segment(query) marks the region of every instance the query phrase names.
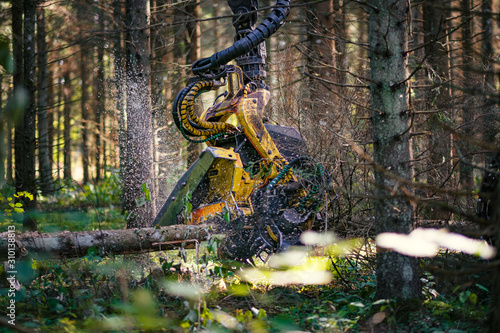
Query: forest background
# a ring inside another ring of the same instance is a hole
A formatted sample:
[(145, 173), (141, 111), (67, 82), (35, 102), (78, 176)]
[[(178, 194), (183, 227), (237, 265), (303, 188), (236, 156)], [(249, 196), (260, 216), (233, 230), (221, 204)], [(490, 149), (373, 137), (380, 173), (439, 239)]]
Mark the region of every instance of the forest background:
[[(478, 192), (498, 150), (498, 107), (499, 1), (473, 0), (368, 2), (343, 0), (311, 1), (293, 1), (290, 16), (278, 33), (266, 41), (268, 81), (272, 97), (265, 112), (266, 122), (296, 127), (307, 141), (310, 155), (322, 163), (329, 172), (337, 192), (317, 230), (333, 230), (344, 239), (363, 238), (362, 260), (354, 265), (347, 258), (331, 260), (339, 285), (297, 292), (300, 301), (331, 290), (350, 290), (347, 303), (319, 303), (304, 308), (311, 316), (290, 323), (304, 329), (351, 328), (380, 325), (394, 330), (400, 320), (394, 304), (375, 304), (374, 275), (375, 262), (371, 238), (380, 231), (381, 195), (374, 185), (375, 178), (388, 176), (376, 168), (394, 156), (404, 169), (393, 186), (391, 207), (412, 213), (401, 228), (389, 225), (390, 231), (406, 232), (418, 226), (445, 228), (475, 238), (491, 238), (495, 232), (494, 215), (478, 214)], [(0, 1), (0, 58), (3, 68), (0, 75), (0, 181), (2, 185), (2, 232), (12, 223), (20, 229), (43, 231), (109, 229), (149, 225), (178, 179), (203, 148), (186, 142), (174, 126), (170, 112), (175, 94), (186, 85), (192, 62), (233, 44), (232, 14), (225, 1), (110, 0), (46, 1)], [(487, 277), (498, 264), (447, 252), (441, 257), (420, 264), (427, 298), (436, 302), (438, 292), (444, 299), (406, 317), (441, 330), (485, 327), (492, 286)], [(26, 312), (26, 322), (38, 327), (83, 327), (83, 319), (95, 318), (89, 327), (101, 323), (98, 314), (123, 313), (133, 319), (130, 328), (146, 325), (134, 311), (114, 308), (97, 296), (88, 296), (88, 302), (101, 307), (80, 315), (61, 297), (64, 284), (80, 285), (65, 263), (35, 264), (32, 280), (43, 279), (55, 293), (39, 292), (42, 311)], [(390, 84), (390, 93), (403, 95), (404, 105), (393, 118), (401, 119), (405, 129), (394, 137), (407, 144), (390, 156), (376, 152), (382, 107), (377, 104), (377, 72), (402, 78)], [(124, 283), (121, 275), (89, 273), (97, 284), (116, 282), (122, 304), (128, 304), (123, 285), (151, 283), (143, 275), (155, 271), (145, 263), (150, 257), (140, 259), (139, 277)], [(191, 329), (209, 317), (199, 306), (210, 300), (197, 298), (198, 309), (191, 304), (184, 308), (176, 297), (178, 309), (162, 308), (164, 312), (182, 313), (183, 320), (168, 318)], [(399, 63), (384, 63), (377, 58), (377, 36), (392, 49), (401, 47)], [(274, 320), (269, 307), (269, 315), (232, 313), (242, 326), (267, 325)], [(387, 35), (377, 30), (377, 13), (385, 7), (398, 24), (387, 24)], [(160, 302), (153, 286), (151, 293), (134, 295), (146, 302)], [(275, 2), (260, 1), (259, 17), (265, 17)], [(209, 107), (218, 94), (205, 94), (199, 109)], [(398, 28), (401, 37), (397, 46), (388, 35)], [(219, 270), (218, 279), (228, 279), (227, 267)], [(77, 271), (93, 266), (79, 261)], [(362, 307), (350, 298), (353, 294), (362, 299)], [(164, 323), (167, 317), (158, 314), (157, 322)], [(26, 212), (9, 216), (17, 208)], [(183, 316), (196, 311), (196, 319)], [(17, 205), (12, 198), (16, 193), (20, 197)], [(38, 308), (27, 301), (26, 308)]]

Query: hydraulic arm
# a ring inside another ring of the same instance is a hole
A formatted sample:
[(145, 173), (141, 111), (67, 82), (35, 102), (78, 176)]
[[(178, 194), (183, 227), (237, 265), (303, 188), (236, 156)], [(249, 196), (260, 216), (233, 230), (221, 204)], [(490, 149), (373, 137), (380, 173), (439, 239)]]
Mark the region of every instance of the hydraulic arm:
[[(265, 62), (266, 56), (265, 41), (284, 23), (289, 11), (289, 1), (278, 0), (272, 11), (260, 24), (256, 26), (258, 4), (256, 0), (227, 0), (234, 14), (233, 24), (236, 30), (236, 37), (233, 45), (209, 57), (198, 60), (192, 66), (193, 77), (187, 86), (179, 92), (174, 102), (172, 113), (175, 124), (186, 139), (192, 142), (205, 142), (208, 146), (180, 179), (153, 223), (163, 225), (178, 223), (195, 224), (210, 221), (225, 225), (227, 236), (220, 248), (222, 255), (234, 260), (252, 260), (253, 255), (265, 260), (262, 255), (280, 251), (289, 245), (298, 243), (301, 231), (310, 228), (316, 214), (325, 204), (326, 189), (330, 183), (328, 175), (321, 166), (306, 154), (304, 140), (294, 128), (262, 123), (262, 119), (265, 108), (270, 98), (270, 93), (265, 81), (266, 77)], [(200, 117), (193, 112), (196, 99), (202, 94), (214, 90), (223, 90), (221, 102), (217, 100)], [(236, 60), (236, 65), (227, 65), (232, 60)]]

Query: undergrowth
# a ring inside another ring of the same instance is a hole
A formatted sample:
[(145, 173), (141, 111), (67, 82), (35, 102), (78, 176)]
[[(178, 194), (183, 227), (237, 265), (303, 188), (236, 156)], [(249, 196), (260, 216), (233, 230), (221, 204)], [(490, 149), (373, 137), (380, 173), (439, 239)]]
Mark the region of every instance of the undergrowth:
[[(477, 262), (477, 259), (457, 253), (443, 252), (438, 258), (421, 260), (422, 292), (421, 308), (411, 312), (404, 310), (405, 306), (392, 300), (375, 300), (376, 282), (373, 243), (368, 238), (346, 253), (329, 256), (318, 250), (307, 252), (312, 259), (307, 263), (321, 262), (331, 279), (322, 285), (308, 285), (307, 276), (301, 284), (274, 285), (265, 281), (244, 280), (244, 272), (251, 267), (217, 258), (216, 253), (217, 243), (203, 242), (197, 257), (195, 250), (183, 249), (138, 255), (104, 256), (93, 247), (84, 258), (52, 261), (18, 261), (16, 267), (18, 271), (15, 295), (16, 305), (16, 324), (26, 328), (46, 332), (278, 332), (293, 331), (338, 332), (484, 332), (491, 299), (487, 274), (449, 276), (438, 272), (442, 269), (449, 271), (456, 262)], [(75, 189), (83, 195), (70, 192), (60, 193), (59, 197), (42, 199), (42, 204), (51, 205), (52, 209), (36, 217), (40, 232), (118, 229), (124, 227), (124, 218), (115, 200), (102, 205), (88, 203), (107, 191), (115, 191), (106, 187), (97, 189), (91, 187)], [(11, 285), (6, 279), (4, 266), (0, 270), (0, 308), (4, 312), (11, 297), (6, 297)], [(0, 217), (0, 231), (6, 231), (9, 225), (21, 228), (22, 224), (18, 216), (5, 214)], [(282, 272), (305, 269), (303, 265), (295, 267), (276, 268), (270, 271)], [(73, 199), (73, 209), (68, 210), (62, 203), (68, 198)], [(268, 265), (260, 264), (253, 268), (269, 271)], [(10, 332), (8, 328), (0, 327), (0, 332)], [(94, 199), (88, 199), (91, 192), (95, 194)]]
[[(430, 273), (424, 273), (422, 308), (410, 313), (400, 310), (401, 305), (392, 300), (375, 300), (375, 278), (370, 256), (356, 259), (351, 256), (330, 258), (331, 264), (328, 268), (334, 278), (326, 285), (296, 285), (274, 286), (264, 283), (249, 283), (241, 279), (241, 273), (245, 267), (238, 263), (221, 261), (215, 256), (212, 244), (203, 244), (199, 262), (195, 262), (195, 250), (183, 250), (124, 256), (103, 257), (93, 248), (85, 258), (62, 261), (24, 261), (19, 269), (23, 273), (18, 275), (20, 288), (16, 293), (17, 324), (50, 332), (120, 332), (159, 331), (178, 332), (201, 331), (278, 332), (287, 331), (342, 332), (382, 332), (483, 332), (489, 303), (489, 294), (486, 286), (477, 284), (459, 288), (450, 294), (440, 294)], [(7, 308), (7, 297), (0, 297), (0, 308)], [(8, 291), (4, 288), (0, 292), (2, 296)]]

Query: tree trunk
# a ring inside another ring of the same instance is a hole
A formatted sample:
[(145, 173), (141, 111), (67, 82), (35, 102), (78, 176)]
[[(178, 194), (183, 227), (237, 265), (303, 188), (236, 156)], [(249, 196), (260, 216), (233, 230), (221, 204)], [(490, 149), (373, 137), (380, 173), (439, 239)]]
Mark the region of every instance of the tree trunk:
[(22, 89), (24, 82), (23, 54), (23, 9), (23, 1), (12, 1), (12, 5), (11, 9), (12, 13), (12, 33), (13, 37), (12, 44), (14, 66), (13, 80), (14, 94), (18, 89)]
[[(13, 81), (13, 95), (24, 93), (24, 77), (23, 54), (23, 1), (13, 1), (11, 6), (12, 18), (12, 46), (14, 66)], [(8, 173), (10, 170), (10, 179), (14, 181), (14, 176), (15, 172), (13, 164), (13, 157), (15, 158), (15, 153), (12, 157), (12, 147), (17, 145), (15, 137), (17, 132), (17, 127), (14, 121), (9, 124), (14, 125), (14, 140), (12, 140), (12, 133), (10, 133), (10, 142), (8, 164)], [(10, 128), (11, 132), (12, 128)]]
[[(186, 64), (190, 65), (201, 58), (201, 32), (200, 25), (197, 21), (200, 17), (200, 6), (198, 1), (188, 1), (185, 10), (187, 14), (186, 17), (187, 22), (186, 25), (186, 32), (190, 42), (189, 45), (189, 50), (186, 59)], [(193, 164), (197, 159), (201, 152), (201, 144), (197, 143), (189, 142), (187, 149), (187, 162), (188, 166)], [(194, 108), (194, 112), (199, 116), (201, 115), (202, 111), (198, 103)]]
[[(102, 162), (103, 158), (103, 140), (102, 136), (104, 135), (103, 126), (105, 111), (105, 89), (104, 58), (104, 42), (96, 42), (97, 54), (97, 72), (95, 78), (96, 98), (95, 121), (95, 165), (96, 171), (95, 178), (96, 184), (102, 179), (103, 173), (103, 166)], [(98, 9), (99, 30), (104, 39), (104, 12)], [(101, 6), (105, 6), (104, 5), (101, 1)]]
[[(380, 166), (375, 168), (375, 212), (377, 233), (392, 232), (407, 234), (411, 231), (413, 211), (412, 205), (405, 199), (401, 186), (388, 176), (387, 171), (411, 181), (412, 177), (410, 162), (408, 95), (406, 82), (407, 74), (407, 61), (406, 56), (408, 3), (404, 1), (389, 2), (382, 0), (370, 0), (369, 34), (372, 108), (375, 110), (372, 115), (374, 146), (374, 162)], [(407, 300), (419, 298), (419, 289), (418, 268), (416, 259), (393, 252), (379, 252), (377, 256), (377, 285), (376, 298)]]
[(72, 94), (70, 78), (70, 68), (65, 68), (63, 73), (64, 87), (64, 102), (63, 115), (64, 119), (63, 138), (64, 143), (63, 152), (63, 177), (67, 180), (72, 178), (71, 161), (71, 98)]
[(172, 94), (172, 76), (167, 74), (169, 63), (173, 62), (167, 57), (172, 57), (172, 53), (164, 44), (169, 44), (169, 40), (171, 29), (168, 24), (172, 23), (171, 11), (164, 10), (168, 5), (168, 0), (150, 0), (151, 8), (151, 25), (154, 27), (151, 31), (152, 72), (151, 81), (151, 91), (155, 133), (154, 138), (155, 169), (154, 172), (155, 177), (156, 203), (161, 205), (158, 208), (160, 208), (168, 194), (165, 180), (165, 176), (169, 171), (167, 164), (163, 156), (170, 151), (169, 146), (167, 146), (165, 140), (168, 136), (167, 132), (168, 128), (169, 111), (168, 106), (171, 102)]
[(24, 85), (26, 89), (27, 99), (27, 105), (23, 117), (16, 126), (15, 135), (15, 170), (16, 192), (21, 192), (25, 191), (33, 194), (33, 201), (26, 198), (22, 199), (25, 211), (25, 217), (23, 223), (23, 227), (27, 230), (36, 230), (36, 221), (30, 216), (33, 209), (36, 208), (36, 202), (37, 190), (35, 169), (35, 150), (36, 146), (35, 133), (36, 124), (35, 83), (35, 34), (36, 6), (37, 0), (24, 0), (24, 17), (23, 38), (24, 44), (23, 61)]
[(129, 228), (148, 226), (153, 220), (155, 212), (153, 199), (149, 193), (154, 193), (153, 170), (153, 164), (152, 139), (153, 135), (149, 80), (151, 72), (150, 67), (149, 16), (149, 0), (126, 0), (127, 52), (126, 74), (127, 80), (126, 90), (127, 134), (127, 152), (124, 179), (124, 209), (131, 214), (127, 226)]
[[(143, 253), (147, 252), (167, 250), (184, 245), (188, 247), (193, 244), (195, 239), (199, 242), (207, 240), (214, 231), (214, 225), (199, 224), (201, 225), (173, 225), (159, 228), (131, 229), (74, 232), (40, 233), (36, 232), (18, 233), (11, 231), (0, 233), (0, 248), (10, 250), (0, 251), (0, 261), (7, 261), (9, 256), (15, 255), (17, 260), (30, 259), (66, 259), (86, 256), (92, 247), (96, 249), (99, 255)], [(12, 253), (8, 245), (15, 237), (15, 247)]]
[(81, 97), (80, 101), (81, 109), (81, 136), (82, 158), (83, 180), (83, 184), (87, 184), (89, 181), (89, 147), (88, 143), (89, 121), (89, 113), (87, 108), (88, 92), (87, 59), (87, 47), (86, 43), (81, 42), (80, 47), (80, 64), (81, 86)]
[(9, 121), (5, 115), (3, 105), (3, 93), (4, 95), (3, 86), (3, 81), (4, 75), (0, 75), (0, 188), (3, 187), (4, 183), (6, 171), (6, 159), (5, 152), (7, 147), (6, 142), (6, 137), (8, 125)]
[[(126, 125), (125, 100), (125, 83), (124, 56), (124, 51), (122, 45), (122, 34), (121, 30), (123, 27), (122, 9), (122, 4), (121, 0), (113, 0), (113, 20), (115, 24), (113, 36), (114, 74), (114, 81), (116, 92), (115, 100), (116, 104), (116, 109), (118, 120), (118, 134), (119, 156), (119, 167), (120, 177), (124, 189), (124, 185), (126, 160), (126, 149), (127, 145), (126, 138)], [(125, 199), (124, 192), (122, 192), (121, 202), (123, 211), (125, 206)]]
[[(481, 5), (482, 15), (482, 28), (484, 32), (482, 43), (482, 67), (486, 72), (483, 79), (483, 90), (485, 94), (484, 101), (484, 106), (482, 109), (482, 129), (478, 132), (482, 133), (482, 140), (488, 143), (495, 144), (495, 137), (498, 132), (498, 122), (500, 119), (498, 114), (498, 110), (496, 106), (495, 83), (495, 72), (493, 65), (495, 62), (494, 55), (495, 57), (493, 42), (493, 27), (492, 0), (484, 0)], [(491, 152), (485, 155), (484, 163), (489, 163), (493, 158), (495, 152)]]
[(39, 177), (40, 188), (43, 195), (47, 195), (51, 193), (52, 189), (52, 171), (50, 158), (49, 127), (49, 118), (48, 114), (49, 104), (49, 77), (47, 61), (47, 46), (45, 30), (45, 15), (44, 2), (42, 2), (38, 8), (37, 28), (38, 78), (38, 147)]
[(6, 179), (8, 183), (12, 184), (14, 183), (13, 170), (13, 138), (12, 134), (13, 126), (13, 122), (14, 121), (10, 120), (7, 123), (7, 153), (6, 174)]
[[(473, 108), (475, 108), (475, 97), (471, 94), (464, 94), (464, 99), (461, 104), (461, 113), (462, 119), (461, 123), (464, 136), (458, 143), (459, 149), (458, 153), (460, 157), (459, 172), (459, 178), (461, 186), (465, 188), (472, 188), (473, 184), (473, 173), (471, 145), (466, 138), (471, 138), (473, 134)], [(463, 80), (462, 85), (465, 90), (474, 89), (476, 83), (472, 71), (474, 60), (474, 54), (472, 37), (473, 31), (473, 20), (471, 10), (471, 0), (461, 0), (462, 30), (462, 70)]]
[[(436, 188), (440, 187), (451, 171), (451, 136), (449, 132), (443, 128), (443, 119), (451, 118), (450, 102), (450, 88), (446, 82), (449, 77), (449, 70), (447, 49), (445, 43), (446, 39), (444, 39), (446, 32), (449, 2), (436, 2), (432, 0), (425, 0), (423, 3), (423, 15), (424, 19), (423, 24), (425, 52), (430, 68), (426, 76), (431, 78), (431, 85), (425, 97), (428, 109), (438, 109), (440, 112), (431, 116), (429, 120), (429, 141), (430, 163), (431, 167), (428, 176), (428, 183)], [(431, 210), (431, 219), (450, 219), (449, 213), (437, 210)]]
[(55, 100), (55, 96), (54, 91), (56, 83), (55, 80), (55, 63), (51, 63), (49, 68), (48, 85), (48, 103), (49, 107), (48, 112), (48, 141), (49, 145), (48, 149), (49, 153), (49, 161), (51, 164), (51, 171), (52, 183), (54, 180), (54, 170), (52, 169), (54, 166), (54, 146), (55, 128), (54, 130), (55, 115), (57, 108), (53, 107), (58, 104)]
[[(500, 265), (494, 265), (492, 269), (491, 280), (491, 294), (492, 298), (491, 303), (491, 311), (489, 315), (489, 333), (497, 333), (499, 329), (500, 325)], [(500, 253), (500, 209), (498, 209), (500, 206), (500, 183), (499, 181), (492, 198), (493, 201), (492, 206), (497, 208), (493, 210), (493, 214), (491, 224), (494, 228), (494, 232), (493, 236), (495, 240), (495, 244), (497, 253), (497, 260)]]
[[(334, 73), (333, 67), (335, 63), (335, 43), (331, 37), (335, 31), (334, 10), (334, 5), (333, 0), (329, 0), (310, 5), (307, 11), (308, 27), (308, 32), (307, 36), (308, 40), (307, 70), (310, 75), (309, 85), (311, 105), (311, 109), (306, 117), (316, 124), (320, 122), (325, 122), (331, 115), (332, 104), (331, 95), (327, 87), (315, 77), (318, 78), (333, 81)], [(316, 133), (318, 126), (311, 126)], [(319, 143), (324, 140), (318, 140)]]
[(307, 8), (307, 37), (306, 64), (308, 80), (304, 82), (308, 85), (304, 89), (310, 100), (305, 106), (305, 112), (301, 117), (301, 131), (309, 141), (314, 143), (310, 148), (310, 153), (325, 163), (336, 163), (329, 159), (335, 159), (331, 149), (332, 142), (338, 138), (331, 133), (341, 133), (342, 129), (338, 119), (343, 118), (345, 114), (350, 112), (343, 97), (345, 88), (341, 86), (346, 82), (345, 67), (345, 44), (341, 37), (345, 35), (345, 25), (343, 0), (331, 0), (310, 4)]
[[(334, 81), (340, 84), (345, 84), (347, 79), (345, 70), (347, 69), (347, 64), (346, 45), (345, 40), (347, 40), (346, 33), (346, 16), (344, 4), (344, 0), (334, 0), (333, 6), (335, 30), (334, 35), (338, 38), (335, 38), (335, 42), (334, 65), (336, 68), (334, 72)], [(344, 89), (340, 87), (339, 92), (343, 94)]]
[(57, 138), (56, 151), (57, 179), (61, 180), (61, 169), (60, 165), (61, 161), (61, 151), (62, 153), (61, 144), (61, 138), (63, 138), (62, 131), (62, 121), (63, 112), (61, 111), (61, 107), (65, 108), (64, 107), (64, 86), (63, 81), (64, 73), (58, 72), (59, 77), (58, 80), (57, 104), (57, 111), (56, 116), (57, 120), (56, 137)]

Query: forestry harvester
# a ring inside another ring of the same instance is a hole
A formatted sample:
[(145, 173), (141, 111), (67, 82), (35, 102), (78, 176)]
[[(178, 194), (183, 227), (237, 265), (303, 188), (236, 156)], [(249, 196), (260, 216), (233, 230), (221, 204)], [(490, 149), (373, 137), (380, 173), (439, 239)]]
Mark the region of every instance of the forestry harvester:
[[(263, 260), (270, 254), (281, 251), (287, 247), (298, 243), (301, 232), (311, 227), (318, 213), (325, 205), (327, 193), (330, 182), (328, 174), (319, 164), (306, 154), (304, 140), (295, 128), (263, 123), (263, 114), (270, 97), (269, 89), (265, 82), (266, 77), (265, 62), (266, 56), (265, 41), (285, 22), (290, 8), (290, 1), (278, 0), (271, 13), (256, 27), (258, 0), (227, 0), (234, 14), (233, 23), (236, 30), (235, 43), (228, 48), (193, 63), (192, 70), (194, 75), (176, 97), (172, 112), (174, 123), (188, 142), (206, 143), (207, 147), (179, 180), (154, 221), (154, 225), (216, 223), (224, 225), (226, 236), (218, 250), (225, 258), (243, 261), (251, 260), (255, 255)], [(203, 93), (221, 88), (225, 90), (200, 117), (193, 112), (196, 100)], [(231, 60), (236, 60), (236, 65), (228, 65)]]

